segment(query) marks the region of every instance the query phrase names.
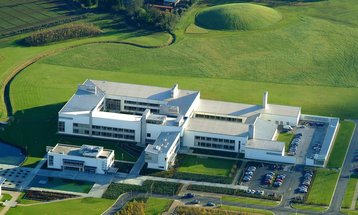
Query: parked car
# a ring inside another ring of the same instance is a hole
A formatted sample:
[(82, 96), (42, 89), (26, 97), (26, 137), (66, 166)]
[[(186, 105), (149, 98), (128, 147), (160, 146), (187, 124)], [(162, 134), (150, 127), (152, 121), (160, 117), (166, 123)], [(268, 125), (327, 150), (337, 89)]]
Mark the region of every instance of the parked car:
[(187, 193), (183, 195), (182, 198), (187, 198), (185, 199), (193, 198), (195, 195), (192, 193)]
[(192, 200), (194, 201), (189, 202), (189, 204), (200, 204), (200, 201), (196, 199)]
[(280, 187), (282, 184), (282, 182), (274, 182), (273, 185), (275, 187)]
[(215, 206), (215, 203), (211, 202), (208, 202), (206, 205), (206, 206), (213, 207)]

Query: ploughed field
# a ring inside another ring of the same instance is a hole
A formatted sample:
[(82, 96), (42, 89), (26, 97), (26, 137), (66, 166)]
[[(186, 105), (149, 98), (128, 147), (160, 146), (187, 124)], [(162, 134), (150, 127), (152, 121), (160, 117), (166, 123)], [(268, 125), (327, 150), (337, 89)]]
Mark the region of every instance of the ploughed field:
[(0, 34), (18, 30), (30, 27), (39, 25), (46, 24), (74, 15), (76, 11), (75, 11), (74, 7), (64, 1), (56, 0), (2, 0), (0, 3)]

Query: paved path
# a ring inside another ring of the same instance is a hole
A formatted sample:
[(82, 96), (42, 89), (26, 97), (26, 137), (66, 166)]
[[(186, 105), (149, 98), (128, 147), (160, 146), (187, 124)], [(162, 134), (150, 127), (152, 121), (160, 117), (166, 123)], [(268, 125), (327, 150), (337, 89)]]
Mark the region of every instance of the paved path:
[(6, 202), (4, 205), (5, 205), (0, 212), (0, 215), (5, 215), (7, 212), (11, 207), (15, 207), (17, 203), (16, 201), (20, 195), (21, 193), (19, 192), (7, 191), (3, 191), (1, 192), (9, 194), (13, 197), (12, 198), (11, 200)]
[(352, 210), (356, 209), (355, 208), (356, 203), (358, 196), (358, 184), (357, 182), (355, 189), (355, 190), (352, 201), (350, 208)]
[(145, 151), (143, 151), (136, 162), (135, 163), (128, 175), (129, 178), (134, 178), (138, 176), (145, 163)]

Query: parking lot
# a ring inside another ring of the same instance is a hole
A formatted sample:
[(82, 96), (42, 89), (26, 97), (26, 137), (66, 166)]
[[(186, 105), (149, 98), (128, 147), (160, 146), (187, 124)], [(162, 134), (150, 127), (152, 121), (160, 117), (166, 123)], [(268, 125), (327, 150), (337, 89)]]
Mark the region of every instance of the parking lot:
[[(300, 138), (299, 143), (297, 146), (296, 154), (294, 155), (296, 158), (296, 164), (305, 164), (305, 159), (306, 157), (311, 158), (313, 158), (314, 154), (318, 154), (324, 140), (324, 139), (327, 129), (328, 124), (326, 123), (315, 123), (303, 121), (301, 121), (299, 126), (292, 131), (295, 134), (300, 134)], [(290, 145), (292, 144), (291, 142)]]
[[(239, 183), (242, 185), (247, 186), (252, 190), (258, 190), (263, 191), (267, 194), (275, 193), (278, 194), (283, 194), (288, 189), (292, 177), (291, 172), (292, 165), (271, 164), (254, 162), (248, 162), (244, 170), (243, 175), (240, 179)], [(253, 172), (252, 177), (249, 181), (245, 182), (244, 178), (247, 171), (252, 166), (256, 166), (256, 170)], [(265, 183), (265, 181), (267, 174), (271, 174), (271, 183), (269, 184)], [(275, 186), (274, 183), (275, 181), (279, 181), (280, 176), (284, 175), (284, 178), (280, 180), (281, 182), (280, 186)]]

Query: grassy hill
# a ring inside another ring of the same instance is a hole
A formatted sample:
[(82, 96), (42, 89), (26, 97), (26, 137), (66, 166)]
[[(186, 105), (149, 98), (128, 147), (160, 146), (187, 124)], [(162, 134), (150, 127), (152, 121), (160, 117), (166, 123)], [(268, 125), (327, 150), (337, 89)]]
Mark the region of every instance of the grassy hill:
[(281, 15), (275, 10), (271, 8), (259, 5), (246, 3), (235, 3), (231, 4), (227, 4), (210, 7), (198, 13), (195, 20), (197, 25), (206, 28), (218, 30), (247, 30), (260, 29), (265, 28), (274, 24), (281, 20)]

